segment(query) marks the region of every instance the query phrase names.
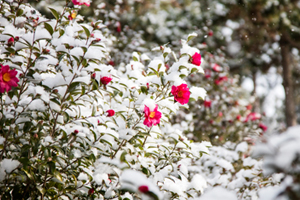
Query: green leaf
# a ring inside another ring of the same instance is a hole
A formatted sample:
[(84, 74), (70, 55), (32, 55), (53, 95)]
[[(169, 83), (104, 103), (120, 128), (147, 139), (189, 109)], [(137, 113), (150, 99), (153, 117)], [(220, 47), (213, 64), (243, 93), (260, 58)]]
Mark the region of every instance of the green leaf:
[(51, 25), (45, 22), (44, 24), (45, 28), (50, 34), (51, 35), (52, 35), (54, 31)]
[(127, 152), (125, 151), (123, 151), (120, 157), (120, 161), (122, 162), (126, 162), (125, 155), (126, 157)]
[(59, 15), (55, 9), (49, 7), (50, 10), (53, 15), (56, 19), (57, 21), (59, 19)]
[(21, 16), (22, 15), (24, 11), (22, 9), (18, 9), (18, 12), (17, 10), (16, 16)]
[(191, 73), (197, 72), (199, 70), (196, 68), (192, 68)]
[(141, 86), (141, 92), (147, 94), (148, 92), (147, 87), (145, 86)]
[(137, 59), (134, 55), (133, 58), (133, 60), (136, 61), (138, 61), (138, 57)]
[(90, 32), (86, 27), (82, 25), (81, 27), (83, 28), (85, 33), (87, 37), (90, 37)]

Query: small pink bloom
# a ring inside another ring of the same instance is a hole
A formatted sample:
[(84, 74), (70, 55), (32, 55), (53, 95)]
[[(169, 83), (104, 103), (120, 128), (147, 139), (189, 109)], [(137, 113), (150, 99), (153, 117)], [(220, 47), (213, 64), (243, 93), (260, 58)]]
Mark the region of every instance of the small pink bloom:
[(80, 132), (77, 130), (78, 129), (74, 130), (74, 134), (78, 134)]
[(213, 103), (209, 100), (205, 100), (204, 103), (204, 107), (210, 108), (211, 107), (211, 103)]
[(174, 95), (174, 99), (179, 102), (179, 103), (183, 105), (184, 104), (188, 103), (190, 95), (190, 92), (188, 86), (187, 88), (187, 84), (182, 84), (178, 86), (172, 86), (172, 91), (170, 92)]
[(90, 6), (90, 0), (72, 0), (73, 4), (76, 5), (83, 5)]
[(247, 111), (248, 110), (252, 110), (252, 105), (250, 104), (246, 106)]
[(149, 189), (147, 185), (143, 185), (139, 186), (138, 190), (143, 193), (145, 193), (149, 192)]
[(208, 36), (213, 36), (213, 31), (211, 29), (208, 33)]
[(148, 82), (147, 84), (146, 82), (147, 90), (149, 90), (150, 86)]
[(200, 54), (196, 52), (192, 57), (191, 59), (191, 63), (195, 65), (200, 66), (201, 64), (201, 55)]
[(121, 31), (121, 24), (118, 20), (118, 22), (115, 23), (117, 24), (115, 24), (117, 32), (120, 33)]
[(9, 39), (7, 43), (10, 47), (11, 46), (14, 44), (14, 37), (13, 37), (9, 38)]
[(114, 110), (107, 110), (106, 112), (108, 117), (110, 117), (114, 116), (115, 112)]
[(251, 113), (246, 117), (252, 121), (256, 120), (261, 118), (261, 114), (253, 112), (254, 113)]
[(92, 79), (95, 79), (96, 75), (96, 73), (93, 73), (91, 76)]
[(153, 126), (154, 124), (154, 126), (160, 123), (161, 114), (162, 113), (157, 110), (158, 109), (158, 105), (157, 104), (153, 111), (149, 110), (151, 109), (145, 105), (144, 109), (145, 119), (143, 123), (145, 125), (149, 127)]
[(15, 76), (17, 75), (17, 71), (15, 69), (11, 70), (10, 69), (8, 65), (3, 66), (3, 65), (0, 64), (0, 93), (4, 93), (6, 89), (7, 92), (11, 90), (11, 87), (17, 87), (18, 85), (19, 79)]
[(219, 117), (222, 117), (223, 115), (222, 111), (221, 113), (220, 111), (218, 114)]
[(112, 79), (111, 76), (104, 76), (100, 78), (100, 82), (104, 85), (106, 85), (111, 82)]
[(237, 115), (236, 119), (239, 121), (241, 121), (241, 115)]
[(170, 66), (167, 64), (165, 64), (166, 70), (167, 72), (169, 70)]
[(259, 124), (259, 128), (261, 128), (264, 132), (268, 130), (267, 129), (268, 127), (262, 123)]
[(222, 71), (222, 67), (219, 65), (218, 64), (214, 64), (212, 67), (212, 69), (216, 72), (221, 72)]

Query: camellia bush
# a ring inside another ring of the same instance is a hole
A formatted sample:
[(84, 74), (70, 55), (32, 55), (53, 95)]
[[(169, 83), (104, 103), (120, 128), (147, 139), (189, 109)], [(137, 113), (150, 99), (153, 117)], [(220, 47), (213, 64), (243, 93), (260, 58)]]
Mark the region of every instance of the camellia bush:
[[(186, 106), (191, 99), (205, 98), (206, 92), (202, 87), (188, 86), (184, 78), (198, 72), (203, 73), (200, 51), (187, 44), (197, 34), (190, 34), (187, 40), (183, 40), (180, 52), (174, 52), (166, 45), (155, 48), (159, 56), (152, 58), (133, 52), (131, 62), (116, 69), (107, 63), (111, 60), (108, 45), (111, 41), (104, 24), (100, 21), (88, 23), (80, 22), (80, 17), (73, 13), (83, 6), (89, 6), (89, 1), (73, 0), (72, 2), (66, 1), (66, 5), (61, 12), (49, 7), (54, 19), (44, 18), (34, 7), (22, 1), (0, 1), (0, 33), (1, 49), (0, 88), (1, 102), (0, 125), (0, 189), (1, 199), (166, 199), (192, 199), (200, 196), (206, 186), (206, 180), (197, 172), (189, 170), (204, 153), (208, 153), (209, 142), (194, 143), (186, 138), (181, 130), (171, 124), (170, 119), (178, 110), (180, 106)], [(166, 62), (170, 63), (170, 69), (166, 70)], [(145, 60), (150, 63), (145, 66)]]

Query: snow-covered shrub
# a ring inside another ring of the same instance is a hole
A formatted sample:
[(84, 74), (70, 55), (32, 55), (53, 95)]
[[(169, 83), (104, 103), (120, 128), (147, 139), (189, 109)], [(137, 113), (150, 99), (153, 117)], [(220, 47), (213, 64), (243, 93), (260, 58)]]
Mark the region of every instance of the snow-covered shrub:
[(300, 150), (299, 146), (300, 138), (300, 129), (299, 125), (294, 127), (290, 127), (286, 132), (280, 134), (276, 134), (272, 135), (264, 141), (256, 146), (253, 156), (262, 156), (264, 160), (263, 165), (264, 175), (270, 175), (274, 176), (279, 173), (278, 178), (282, 179), (280, 185), (265, 188), (260, 191), (260, 195), (261, 199), (271, 200), (286, 199), (295, 200), (300, 198), (300, 194), (299, 190), (300, 186), (299, 176), (300, 172), (299, 156)]
[[(183, 78), (197, 72), (203, 72), (199, 60), (199, 50), (188, 45), (188, 40), (196, 35), (191, 34), (187, 41), (183, 40), (179, 58), (168, 46), (157, 47), (160, 56), (152, 58), (147, 66), (139, 53), (133, 52), (131, 62), (124, 66), (120, 66), (116, 69), (107, 63), (111, 60), (107, 45), (111, 44), (110, 36), (103, 33), (106, 28), (101, 21), (89, 23), (80, 22), (80, 17), (76, 18), (76, 12), (81, 6), (66, 7), (61, 11), (51, 8), (54, 19), (47, 19), (27, 3), (11, 1), (0, 1), (0, 30), (1, 52), (0, 86), (1, 90), (0, 137), (1, 148), (0, 153), (0, 187), (1, 199), (85, 199), (89, 197), (97, 199), (127, 199), (142, 198), (163, 199), (185, 199), (198, 197), (206, 186), (206, 181), (197, 173), (188, 170), (203, 153), (208, 153), (209, 142), (194, 143), (186, 138), (181, 130), (170, 124), (170, 117), (176, 113), (181, 105), (186, 103), (190, 96), (196, 99), (205, 97), (205, 90), (200, 88), (190, 91)], [(79, 5), (89, 5), (89, 1), (72, 1)], [(165, 62), (169, 62), (170, 69), (166, 69)]]

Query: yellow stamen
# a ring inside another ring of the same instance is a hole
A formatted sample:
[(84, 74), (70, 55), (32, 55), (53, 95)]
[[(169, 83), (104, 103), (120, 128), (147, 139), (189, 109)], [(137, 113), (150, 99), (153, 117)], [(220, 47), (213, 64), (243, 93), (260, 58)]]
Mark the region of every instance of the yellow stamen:
[(74, 11), (71, 15), (71, 16), (73, 20), (76, 16), (76, 13)]
[(155, 112), (150, 112), (150, 113), (149, 117), (152, 118), (156, 117), (155, 116)]
[(177, 94), (178, 97), (182, 97), (183, 95), (183, 91), (179, 91)]
[(11, 80), (10, 75), (9, 73), (5, 73), (2, 77), (3, 81), (8, 82)]

